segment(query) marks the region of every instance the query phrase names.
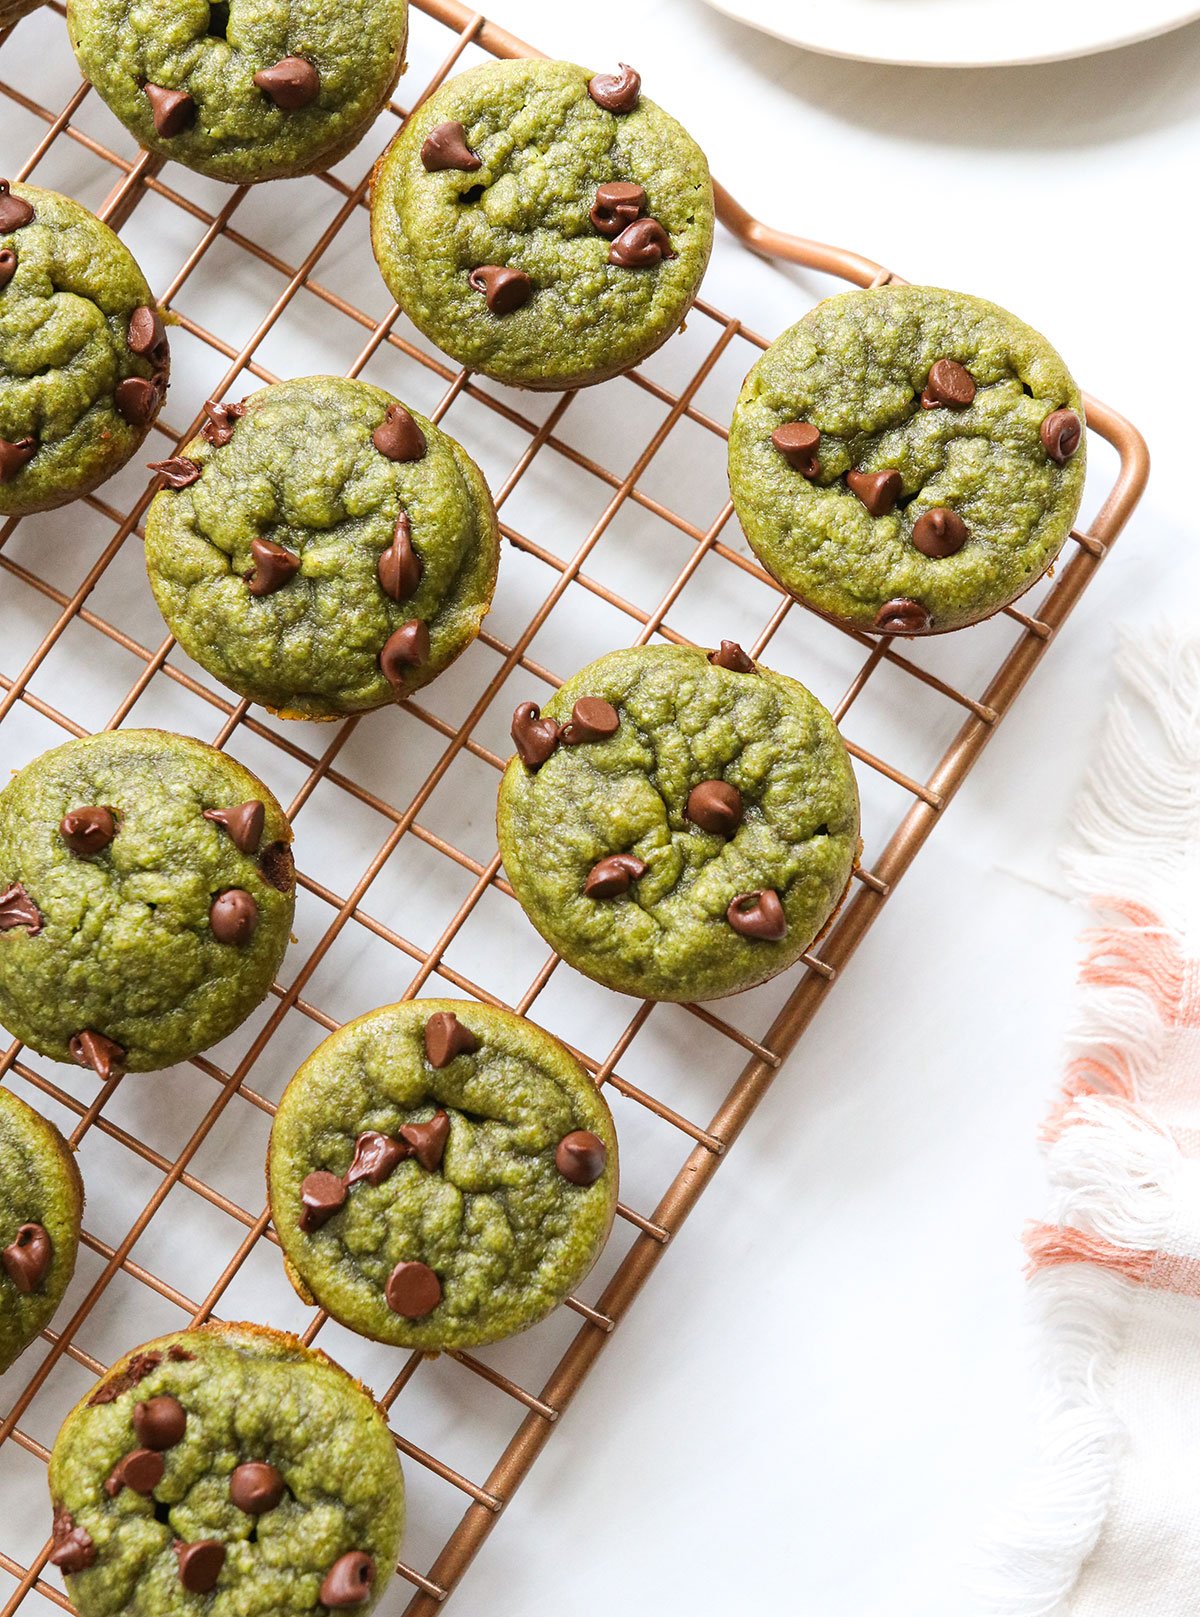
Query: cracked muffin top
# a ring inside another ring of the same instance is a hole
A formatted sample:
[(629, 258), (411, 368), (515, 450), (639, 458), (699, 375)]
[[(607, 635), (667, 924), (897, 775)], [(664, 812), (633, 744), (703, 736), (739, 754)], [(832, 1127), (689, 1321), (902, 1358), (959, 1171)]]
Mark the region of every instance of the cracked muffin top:
[(568, 680), (541, 711), (528, 702), (517, 707), (512, 730), (518, 753), (508, 764), (500, 789), (497, 824), (505, 871), (529, 919), (568, 963), (611, 988), (652, 999), (701, 1000), (740, 991), (795, 962), (823, 927), (846, 889), (858, 852), (858, 799), (850, 763), (831, 716), (801, 684), (756, 665), (732, 641), (710, 654), (678, 646), (649, 646), (610, 653)]
[(241, 764), (199, 741), (158, 730), (116, 730), (70, 741), (29, 763), (0, 793), (0, 1024), (43, 1055), (88, 1066), (104, 1081), (117, 1072), (159, 1069), (195, 1054), (233, 1031), (267, 993), (288, 944), (295, 894), (290, 825), (272, 793)]
[(360, 140), (387, 101), (401, 72), (407, 33), (407, 0), (343, 0), (335, 7), (318, 0), (212, 0), (68, 0), (68, 29), (80, 68), (110, 108), (142, 146), (214, 178), (237, 184), (314, 173), (337, 162)]
[(674, 119), (641, 94), (639, 75), (624, 65), (616, 74), (594, 74), (564, 61), (526, 60), (488, 63), (451, 79), (413, 113), (377, 167), (372, 191), (372, 238), (382, 275), (402, 309), (427, 336), (458, 362), (511, 385), (565, 389), (600, 380), (636, 365), (677, 329), (695, 297), (711, 251), (714, 220), (712, 185), (703, 153)]
[(616, 1138), (608, 1107), (591, 1078), (558, 1040), (512, 1013), (470, 1002), (421, 999), (372, 1011), (331, 1035), (298, 1071), (280, 1100), (267, 1159), (271, 1211), (294, 1285), (348, 1327), (377, 1340), (429, 1351), (464, 1348), (502, 1339), (532, 1325), (565, 1298), (590, 1270), (608, 1234), (618, 1197)]
[(380, 389), (358, 380), (312, 377), (274, 384), (236, 405), (209, 403), (207, 424), (179, 455), (159, 465), (168, 486), (157, 494), (147, 515), (145, 552), (151, 586), (168, 626), (190, 656), (233, 690), (288, 717), (331, 718), (392, 703), (429, 682), (474, 640), (492, 599), (498, 559), (498, 526), (490, 494), (477, 466), (455, 440)]
[(888, 286), (840, 294), (819, 305), (773, 344), (748, 374), (736, 408), (728, 445), (733, 501), (747, 538), (766, 568), (791, 592), (818, 611), (862, 629), (909, 635), (953, 629), (977, 621), (1013, 600), (1044, 573), (1068, 536), (1082, 497), (1085, 463), (1082, 396), (1059, 356), (1040, 334), (996, 305), (971, 296), (924, 287)]
[(392, 1436), (369, 1393), (323, 1354), (305, 1347), (297, 1338), (251, 1325), (207, 1325), (154, 1340), (117, 1363), (68, 1416), (56, 1439), (48, 1470), (54, 1514), (51, 1562), (65, 1573), (74, 1608), (84, 1617), (168, 1617), (203, 1609), (215, 1617), (297, 1617), (345, 1608), (366, 1614), (376, 1605), (394, 1569), (404, 1522), (403, 1479)]
[(80, 204), (55, 192), (0, 179), (0, 517), (53, 508), (91, 491), (123, 466), (142, 443), (162, 403), (168, 383), (169, 353), (164, 327), (145, 278), (127, 248), (111, 230)]
[(74, 1273), (84, 1193), (71, 1149), (56, 1128), (6, 1088), (0, 1087), (0, 1374), (8, 1368), (24, 1348), (50, 1322)]

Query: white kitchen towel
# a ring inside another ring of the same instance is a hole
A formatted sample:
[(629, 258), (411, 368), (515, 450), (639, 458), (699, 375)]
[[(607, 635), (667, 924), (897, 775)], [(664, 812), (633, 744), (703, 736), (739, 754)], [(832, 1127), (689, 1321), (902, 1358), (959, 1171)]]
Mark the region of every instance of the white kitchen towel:
[(1077, 841), (1064, 857), (1070, 879), (1098, 914), (1081, 969), (1081, 1009), (1061, 1091), (1045, 1129), (1050, 1196), (1046, 1219), (1026, 1232), (1031, 1281), (1044, 1343), (1045, 1383), (1041, 1454), (1021, 1500), (989, 1551), (976, 1586), (978, 1617), (1193, 1617), (1200, 1609), (1200, 638), (1167, 630), (1122, 641), (1118, 658), (1120, 684), (1079, 809)]

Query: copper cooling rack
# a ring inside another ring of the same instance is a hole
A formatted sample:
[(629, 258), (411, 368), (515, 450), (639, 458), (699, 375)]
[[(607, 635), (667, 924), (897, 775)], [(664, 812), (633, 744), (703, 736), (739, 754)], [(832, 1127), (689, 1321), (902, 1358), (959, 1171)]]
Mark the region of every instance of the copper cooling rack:
[[(904, 644), (836, 629), (794, 605), (760, 569), (738, 533), (723, 493), (699, 510), (695, 488), (714, 490), (702, 468), (722, 467), (731, 389), (767, 342), (737, 319), (702, 301), (680, 335), (640, 372), (590, 393), (544, 399), (506, 392), (445, 366), (394, 307), (370, 313), (337, 276), (354, 261), (368, 260), (365, 201), (371, 161), (407, 108), (394, 104), (372, 141), (330, 174), (291, 183), (316, 188), (325, 212), (297, 208), (269, 234), (254, 231), (279, 188), (220, 188), (121, 144), (121, 132), (83, 82), (56, 109), (39, 98), (39, 71), (6, 72), (22, 28), (55, 34), (44, 50), (47, 82), (61, 87), (71, 59), (60, 19), (42, 15), (0, 36), (0, 127), (27, 130), (33, 149), (18, 169), (4, 134), (9, 175), (80, 194), (106, 174), (97, 211), (129, 236), (150, 209), (156, 239), (179, 243), (176, 270), (154, 289), (174, 314), (175, 386), (145, 456), (141, 457), (131, 470), (70, 511), (0, 526), (0, 769), (15, 767), (61, 736), (187, 714), (176, 726), (233, 749), (286, 795), (296, 819), (302, 934), (265, 1009), (238, 1038), (185, 1068), (187, 1109), (168, 1076), (96, 1082), (11, 1046), (0, 1054), (0, 1075), (60, 1119), (79, 1150), (85, 1177), (130, 1180), (124, 1216), (102, 1235), (85, 1219), (80, 1272), (54, 1324), (4, 1379), (0, 1405), (0, 1617), (46, 1603), (71, 1610), (51, 1567), (42, 1471), (60, 1414), (117, 1355), (154, 1332), (207, 1318), (259, 1317), (253, 1290), (281, 1268), (259, 1172), (229, 1182), (218, 1148), (231, 1131), (266, 1133), (276, 1096), (299, 1058), (350, 1013), (368, 1009), (352, 992), (363, 951), (383, 951), (392, 999), (430, 991), (473, 996), (532, 1016), (575, 1044), (598, 1083), (608, 1086), (622, 1133), (626, 1196), (593, 1287), (514, 1345), (425, 1361), (380, 1349), (372, 1360), (354, 1356), (364, 1347), (296, 1299), (274, 1323), (296, 1326), (381, 1389), (410, 1483), (410, 1532), (384, 1611), (428, 1617), (452, 1592), (577, 1390), (973, 764), (1035, 670), (1139, 499), (1148, 470), (1144, 441), (1110, 408), (1086, 401), (1093, 445), (1107, 439), (1114, 481), (1050, 580), (969, 636)], [(561, 681), (541, 659), (543, 644), (562, 651), (563, 676), (586, 658), (572, 652), (587, 610), (602, 610), (608, 642), (590, 645), (588, 656), (630, 639), (712, 643), (733, 630), (827, 697), (856, 760), (867, 806), (866, 851), (848, 902), (829, 931), (786, 982), (712, 1007), (635, 1005), (560, 970), (534, 939), (502, 876), (489, 823), (513, 703)], [(475, 435), (495, 431), (508, 449), (506, 469), (488, 467), (507, 542), (502, 572), (514, 584), (472, 655), (396, 712), (328, 727), (287, 725), (235, 702), (183, 657), (144, 609), (144, 579), (126, 561), (153, 488), (139, 460), (165, 457), (198, 428), (177, 413), (288, 373), (288, 331), (338, 333), (348, 374), (371, 377), (441, 420), (477, 454)], [(401, 89), (409, 108), (458, 66), (489, 52), (501, 57), (537, 54), (455, 0), (415, 0), (413, 66)], [(747, 248), (861, 286), (895, 279), (884, 267), (851, 252), (771, 231), (718, 188), (721, 222)], [(209, 328), (207, 280), (234, 284), (250, 269), (259, 295), (253, 328), (224, 333)], [(495, 1445), (453, 1465), (414, 1435), (445, 1428), (424, 1412), (447, 1403)], [(918, 767), (909, 744), (909, 714), (920, 703), (938, 747)], [(569, 478), (590, 491), (588, 517), (564, 525), (557, 492)], [(502, 951), (468, 947), (476, 919), (486, 910), (508, 941)], [(410, 904), (388, 896), (389, 871), (419, 882), (421, 926)], [(343, 820), (360, 826), (357, 861), (331, 857)], [(649, 418), (644, 435), (613, 470), (611, 438)], [(204, 357), (211, 381), (193, 393), (182, 378), (188, 354)], [(36, 1532), (14, 1526), (28, 1493), (39, 1494)], [(710, 1086), (723, 1096), (706, 1122), (692, 1117)], [(541, 962), (513, 988), (513, 960)], [(191, 1248), (165, 1238), (180, 1227), (196, 1231)]]

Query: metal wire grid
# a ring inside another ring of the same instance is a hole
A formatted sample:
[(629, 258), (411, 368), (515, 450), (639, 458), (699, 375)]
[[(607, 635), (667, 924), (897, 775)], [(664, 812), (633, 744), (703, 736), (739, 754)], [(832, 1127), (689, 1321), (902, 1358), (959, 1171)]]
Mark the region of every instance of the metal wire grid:
[[(328, 745), (316, 754), (242, 701), (233, 703), (169, 660), (173, 639), (147, 646), (85, 603), (139, 524), (156, 485), (150, 482), (124, 512), (98, 493), (86, 501), (115, 531), (78, 587), (69, 593), (4, 552), (17, 520), (0, 527), (0, 595), (18, 585), (41, 596), (57, 613), (49, 631), (18, 674), (0, 676), (0, 723), (21, 705), (74, 736), (89, 730), (30, 687), (60, 637), (80, 622), (142, 665), (104, 727), (122, 725), (155, 679), (171, 680), (214, 711), (214, 745), (224, 748), (239, 730), (282, 751), (305, 775), (287, 810), (293, 819), (322, 784), (335, 787), (388, 822), (387, 835), (348, 892), (340, 894), (304, 867), (306, 836), (301, 831), (299, 886), (327, 909), (319, 937), (289, 982), (276, 982), (268, 1017), (231, 1071), (202, 1056), (190, 1064), (215, 1085), (210, 1105), (180, 1150), (166, 1155), (104, 1112), (122, 1079), (102, 1084), (88, 1105), (28, 1062), (15, 1042), (0, 1057), (0, 1080), (10, 1071), (74, 1116), (73, 1145), (94, 1130), (163, 1177), (116, 1245), (84, 1229), (83, 1245), (103, 1266), (72, 1317), (43, 1332), (46, 1350), (0, 1424), (0, 1437), (45, 1462), (48, 1448), (19, 1423), (58, 1365), (73, 1363), (98, 1376), (107, 1367), (75, 1339), (117, 1276), (127, 1277), (197, 1322), (216, 1316), (221, 1300), (260, 1242), (278, 1242), (266, 1212), (244, 1206), (188, 1167), (227, 1109), (240, 1103), (271, 1116), (274, 1103), (248, 1080), (291, 1010), (330, 1032), (340, 1024), (304, 993), (345, 927), (360, 927), (410, 962), (402, 998), (418, 995), (435, 974), (455, 991), (497, 1006), (507, 1001), (449, 963), (445, 955), (481, 901), (493, 891), (513, 898), (497, 856), (481, 861), (420, 818), (460, 752), (499, 772), (505, 761), (474, 734), (516, 668), (553, 687), (561, 678), (528, 654), (535, 637), (572, 585), (587, 590), (631, 621), (637, 645), (656, 638), (687, 644), (668, 616), (706, 558), (718, 558), (770, 588), (775, 605), (750, 651), (761, 656), (795, 606), (746, 553), (721, 538), (733, 512), (727, 503), (708, 527), (700, 527), (639, 486), (673, 429), (686, 418), (722, 444), (727, 430), (695, 402), (701, 387), (734, 342), (746, 343), (751, 358), (767, 341), (704, 301), (696, 306), (713, 339), (690, 380), (675, 392), (640, 371), (629, 380), (667, 409), (659, 426), (623, 477), (572, 445), (558, 430), (576, 395), (563, 394), (539, 423), (397, 332), (398, 307), (376, 320), (316, 278), (316, 268), (339, 232), (365, 204), (369, 172), (352, 185), (331, 174), (320, 177), (340, 198), (335, 216), (296, 265), (240, 230), (235, 220), (248, 192), (237, 187), (213, 213), (160, 178), (162, 163), (145, 152), (128, 161), (73, 122), (90, 90), (83, 82), (58, 113), (0, 77), (0, 94), (45, 124), (45, 132), (14, 178), (31, 177), (56, 142), (74, 141), (116, 172), (100, 216), (119, 226), (149, 192), (202, 224), (204, 233), (159, 297), (182, 329), (229, 363), (214, 396), (227, 396), (244, 372), (267, 384), (277, 378), (255, 355), (302, 288), (362, 330), (362, 346), (346, 374), (356, 377), (385, 344), (425, 368), (445, 385), (432, 417), (439, 422), (464, 395), (523, 432), (528, 442), (495, 493), (507, 544), (551, 570), (551, 588), (511, 644), (484, 630), (499, 665), (458, 726), (415, 699), (402, 706), (444, 746), (409, 801), (397, 807), (338, 765), (358, 719), (330, 727)], [(580, 1326), (536, 1395), (482, 1356), (454, 1353), (455, 1373), (485, 1382), (511, 1401), (518, 1424), (482, 1484), (392, 1428), (400, 1452), (466, 1498), (464, 1512), (425, 1572), (402, 1561), (398, 1572), (411, 1588), (406, 1617), (426, 1617), (446, 1600), (553, 1429), (555, 1423), (905, 869), (1080, 595), (1141, 494), (1147, 467), (1143, 441), (1116, 413), (1089, 399), (1089, 425), (1119, 449), (1120, 474), (1088, 532), (1073, 534), (1073, 554), (1034, 612), (1008, 608), (1016, 639), (979, 698), (940, 677), (890, 641), (839, 630), (864, 655), (834, 711), (840, 724), (884, 664), (921, 684), (962, 715), (959, 731), (928, 778), (919, 781), (870, 748), (849, 744), (857, 763), (901, 788), (906, 809), (878, 854), (869, 851), (837, 921), (807, 955), (797, 987), (760, 1040), (718, 1010), (686, 1006), (744, 1066), (710, 1121), (702, 1126), (618, 1071), (656, 1006), (639, 1004), (605, 1055), (576, 1051), (595, 1078), (680, 1135), (687, 1157), (648, 1216), (623, 1203), (619, 1210), (630, 1244), (595, 1303), (569, 1299)], [(132, 1256), (135, 1247), (176, 1186), (183, 1186), (231, 1220), (240, 1233), (221, 1275), (202, 1298), (193, 1298)], [(470, 889), (431, 947), (420, 947), (365, 906), (371, 885), (406, 835), (454, 863), (472, 879)], [(602, 513), (567, 560), (503, 520), (505, 505), (537, 457), (548, 449), (595, 479), (608, 496)], [(688, 559), (654, 605), (644, 609), (585, 570), (589, 558), (619, 512), (631, 506), (652, 514), (692, 542)], [(190, 316), (179, 301), (197, 266), (219, 239), (284, 277), (284, 288), (240, 348)], [(718, 187), (721, 220), (748, 245), (867, 286), (893, 279), (884, 268), (854, 254), (779, 234), (757, 223)], [(534, 54), (528, 46), (453, 0), (414, 0), (420, 11), (454, 37), (417, 101), (439, 85), (471, 45), (501, 56)], [(32, 1590), (63, 1610), (73, 1610), (59, 1587), (44, 1578), (49, 1540), (27, 1566), (0, 1545), (0, 1567), (17, 1581), (0, 1617), (11, 1617)], [(551, 954), (510, 1008), (531, 1015), (560, 962)], [(390, 1413), (423, 1361), (412, 1353), (379, 1400)], [(158, 420), (168, 455), (198, 429), (199, 414), (186, 429)], [(327, 1322), (318, 1309), (303, 1334), (311, 1344)]]

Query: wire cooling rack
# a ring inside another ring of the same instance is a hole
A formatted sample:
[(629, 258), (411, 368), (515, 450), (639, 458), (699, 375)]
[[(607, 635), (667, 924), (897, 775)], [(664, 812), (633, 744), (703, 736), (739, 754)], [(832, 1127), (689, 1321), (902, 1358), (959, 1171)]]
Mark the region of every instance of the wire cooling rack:
[[(142, 458), (86, 502), (0, 529), (0, 765), (12, 769), (64, 737), (125, 724), (167, 724), (235, 752), (290, 801), (299, 865), (298, 939), (266, 1004), (231, 1040), (174, 1072), (106, 1082), (9, 1046), (0, 1056), (0, 1074), (70, 1133), (90, 1192), (78, 1273), (57, 1319), (0, 1383), (0, 1612), (71, 1607), (50, 1567), (43, 1465), (62, 1415), (116, 1356), (155, 1333), (210, 1318), (260, 1318), (318, 1341), (382, 1394), (410, 1485), (410, 1533), (383, 1611), (425, 1617), (445, 1602), (788, 1055), (1086, 587), (1140, 496), (1148, 468), (1143, 440), (1116, 412), (1089, 398), (1094, 484), (1107, 439), (1112, 484), (1050, 578), (985, 626), (934, 642), (898, 643), (836, 628), (790, 601), (751, 557), (724, 494), (724, 427), (739, 381), (767, 341), (707, 302), (641, 371), (576, 396), (517, 395), (448, 367), (388, 305), (369, 253), (365, 204), (371, 162), (406, 113), (393, 103), (363, 146), (329, 175), (252, 190), (219, 187), (136, 150), (75, 72), (57, 4), (0, 36), (4, 149), (30, 152), (8, 175), (74, 193), (124, 233), (172, 314), (173, 392)], [(862, 786), (866, 851), (847, 903), (796, 974), (717, 1006), (637, 1006), (562, 969), (525, 922), (501, 873), (491, 814), (514, 702), (546, 693), (590, 657), (630, 640), (712, 643), (729, 636), (817, 689), (842, 725)], [(530, 1014), (572, 1045), (613, 1101), (622, 1140), (623, 1200), (612, 1241), (581, 1295), (515, 1343), (430, 1360), (363, 1342), (299, 1301), (286, 1285), (264, 1202), (261, 1161), (275, 1099), (301, 1058), (349, 1015), (428, 988)], [(459, 435), (488, 471), (507, 540), (496, 607), (477, 646), (428, 690), (393, 711), (326, 727), (285, 723), (230, 697), (161, 635), (134, 539), (153, 490), (141, 462), (168, 455), (198, 427), (200, 403), (292, 374), (301, 351), (310, 368), (369, 375)], [(476, 58), (537, 53), (456, 0), (415, 0), (406, 106)], [(718, 187), (721, 222), (747, 248), (860, 286), (896, 279), (868, 258), (765, 228)], [(721, 243), (732, 256), (739, 291), (756, 268), (737, 241)]]

